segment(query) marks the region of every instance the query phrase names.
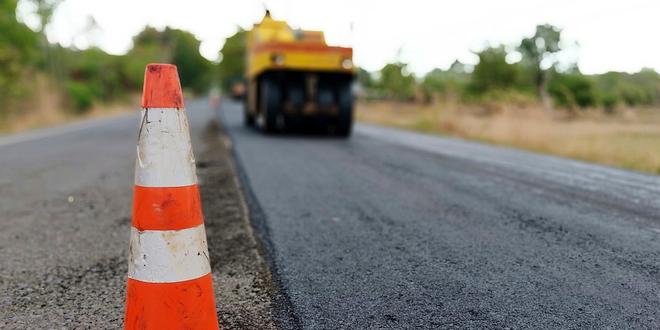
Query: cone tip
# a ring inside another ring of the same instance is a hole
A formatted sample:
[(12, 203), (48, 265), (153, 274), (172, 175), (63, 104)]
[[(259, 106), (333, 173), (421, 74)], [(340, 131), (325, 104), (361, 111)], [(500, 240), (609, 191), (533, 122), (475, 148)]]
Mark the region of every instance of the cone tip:
[(142, 108), (183, 108), (184, 104), (183, 97), (178, 74), (176, 66), (171, 64), (151, 63), (146, 66), (144, 81), (142, 103)]

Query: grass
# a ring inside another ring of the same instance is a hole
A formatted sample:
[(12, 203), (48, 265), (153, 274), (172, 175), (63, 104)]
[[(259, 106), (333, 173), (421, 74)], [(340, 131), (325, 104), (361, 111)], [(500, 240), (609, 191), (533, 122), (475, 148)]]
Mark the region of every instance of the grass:
[(113, 104), (96, 104), (84, 114), (77, 114), (63, 107), (63, 103), (61, 97), (43, 76), (38, 76), (35, 81), (33, 94), (28, 102), (22, 107), (23, 111), (11, 115), (0, 120), (0, 135), (16, 133), (33, 129), (54, 126), (70, 122), (92, 118), (109, 117), (128, 111), (135, 111), (139, 106), (139, 96), (133, 95), (127, 97), (127, 100), (121, 100)]
[(660, 109), (633, 109), (622, 110), (612, 115), (606, 115), (597, 110), (589, 110), (570, 116), (563, 111), (549, 112), (533, 104), (508, 106), (495, 104), (484, 106), (471, 106), (447, 103), (432, 105), (404, 104), (388, 102), (360, 102), (357, 107), (357, 119), (362, 121), (427, 133), (447, 135), (518, 148), (656, 174), (660, 174)]

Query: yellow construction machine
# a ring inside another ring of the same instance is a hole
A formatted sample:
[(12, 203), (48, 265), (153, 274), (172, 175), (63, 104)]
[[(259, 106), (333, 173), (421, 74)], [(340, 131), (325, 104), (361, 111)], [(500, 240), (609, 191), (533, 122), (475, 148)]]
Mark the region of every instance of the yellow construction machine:
[(262, 21), (254, 26), (247, 36), (246, 67), (247, 96), (245, 100), (245, 125), (256, 126), (265, 132), (272, 132), (300, 125), (325, 128), (337, 135), (346, 137), (350, 135), (353, 121), (353, 101), (352, 84), (355, 74), (355, 70), (352, 59), (352, 48), (327, 46), (323, 32), (293, 29), (284, 21), (274, 20), (268, 11)]

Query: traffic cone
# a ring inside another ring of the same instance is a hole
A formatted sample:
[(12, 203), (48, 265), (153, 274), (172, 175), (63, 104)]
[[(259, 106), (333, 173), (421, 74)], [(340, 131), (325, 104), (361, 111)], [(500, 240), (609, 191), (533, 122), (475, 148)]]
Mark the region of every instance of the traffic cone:
[(135, 173), (134, 200), (130, 243), (126, 306), (124, 324), (124, 329), (218, 329), (218, 325), (207, 245), (194, 159), (190, 141), (189, 128), (176, 66), (168, 64), (149, 64), (146, 69), (143, 92), (141, 121), (138, 140)]

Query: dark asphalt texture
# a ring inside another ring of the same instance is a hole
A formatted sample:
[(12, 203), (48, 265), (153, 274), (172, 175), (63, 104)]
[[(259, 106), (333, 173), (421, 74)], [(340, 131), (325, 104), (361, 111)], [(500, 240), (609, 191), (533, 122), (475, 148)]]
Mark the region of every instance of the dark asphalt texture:
[(277, 306), (281, 327), (310, 329), (457, 328), (569, 329), (574, 328), (660, 328), (660, 178), (591, 164), (498, 147), (359, 124), (350, 140), (313, 136), (289, 135), (265, 136), (242, 126), (240, 105), (225, 101), (219, 114), (230, 135), (249, 198), (252, 220), (266, 247), (275, 280), (281, 286)]
[[(139, 114), (137, 108), (134, 113), (117, 118), (97, 120), (0, 138), (0, 329), (121, 329), (123, 322), (134, 169)], [(187, 102), (193, 147), (197, 158), (198, 171), (219, 318), (223, 329), (274, 329), (270, 312), (272, 285), (266, 265), (258, 251), (232, 167), (230, 156), (223, 143), (217, 124), (212, 124), (215, 114), (204, 99)]]
[(124, 294), (127, 269), (127, 253), (130, 225), (135, 148), (139, 115), (136, 110), (134, 114), (108, 120), (102, 120), (71, 126), (61, 133), (59, 128), (18, 135), (28, 139), (0, 146), (0, 255), (0, 329), (68, 329), (81, 328), (110, 329), (119, 327), (123, 321)]

